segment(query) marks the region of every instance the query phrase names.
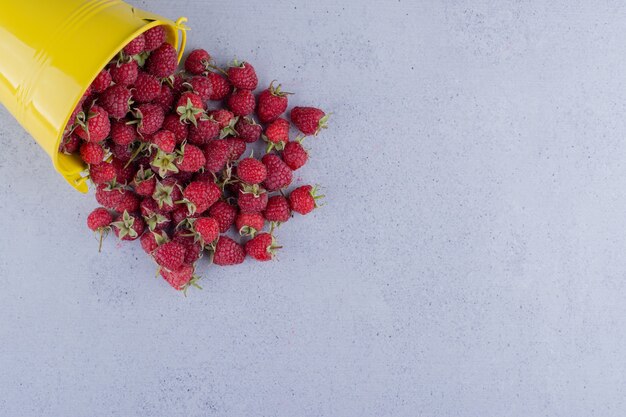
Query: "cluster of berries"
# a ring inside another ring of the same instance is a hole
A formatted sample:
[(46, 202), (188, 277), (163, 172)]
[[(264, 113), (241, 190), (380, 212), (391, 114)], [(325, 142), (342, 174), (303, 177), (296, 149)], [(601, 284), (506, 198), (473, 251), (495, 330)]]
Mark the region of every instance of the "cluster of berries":
[[(96, 187), (96, 198), (100, 206), (87, 217), (88, 228), (100, 234), (100, 241), (111, 230), (122, 240), (140, 240), (142, 248), (158, 264), (161, 276), (176, 290), (186, 290), (190, 285), (198, 286), (195, 263), (207, 251), (214, 265), (242, 264), (246, 256), (262, 261), (271, 260), (278, 248), (274, 235), (275, 227), (289, 220), (293, 213), (307, 214), (317, 207), (316, 187), (305, 185), (289, 191), (294, 171), (306, 164), (309, 155), (302, 145), (303, 137), (317, 135), (326, 125), (328, 115), (313, 107), (294, 107), (287, 120), (284, 116), (288, 106), (288, 95), (272, 82), (268, 88), (255, 95), (258, 82), (255, 70), (249, 62), (234, 62), (226, 71), (215, 66), (208, 52), (201, 49), (193, 50), (185, 60), (184, 71), (177, 72), (177, 52), (167, 41), (164, 27), (156, 26), (130, 42), (94, 80), (70, 118), (58, 151), (79, 156), (88, 166), (88, 175)], [(266, 141), (265, 154), (259, 159), (251, 155), (244, 157), (248, 146), (262, 140)], [(293, 141), (289, 137), (292, 124), (301, 133)], [(233, 226), (245, 242), (230, 231)]]

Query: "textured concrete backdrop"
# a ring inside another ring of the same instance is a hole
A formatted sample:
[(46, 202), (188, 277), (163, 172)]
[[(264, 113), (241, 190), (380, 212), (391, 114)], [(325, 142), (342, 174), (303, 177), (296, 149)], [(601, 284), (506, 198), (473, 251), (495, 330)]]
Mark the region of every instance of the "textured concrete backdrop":
[(278, 235), (285, 247), (278, 262), (208, 270), (203, 289), (183, 299), (154, 277), (154, 269), (137, 245), (119, 245), (110, 237), (99, 255), (84, 218), (95, 205), (93, 198), (76, 194), (55, 174), (46, 156), (4, 109), (0, 109), (0, 223), (0, 416), (504, 416), (625, 416), (626, 302), (626, 6), (621, 1), (369, 1), (261, 2), (246, 0), (223, 2), (136, 0), (135, 4), (169, 16), (190, 15), (190, 47), (207, 47), (222, 64), (236, 56), (253, 61), (264, 84), (275, 78), (295, 93), (292, 104), (317, 104), (333, 112), (332, 129), (310, 142), (313, 158), (297, 177), (323, 184), (328, 206), (285, 225)]

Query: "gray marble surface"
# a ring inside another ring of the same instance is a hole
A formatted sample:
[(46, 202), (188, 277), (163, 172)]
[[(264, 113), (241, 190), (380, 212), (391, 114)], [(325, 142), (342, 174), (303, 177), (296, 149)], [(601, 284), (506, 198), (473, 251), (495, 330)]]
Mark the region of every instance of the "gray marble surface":
[(121, 245), (108, 238), (101, 255), (84, 219), (96, 201), (72, 190), (54, 172), (47, 157), (13, 119), (0, 107), (0, 231), (0, 416), (499, 416), (624, 416), (626, 387), (626, 256), (626, 6), (620, 1), (375, 1), (257, 2), (249, 0), (220, 1), (134, 1), (135, 5), (172, 17), (190, 16), (190, 48), (204, 46), (223, 64), (235, 56), (253, 61), (263, 82), (278, 79), (291, 92), (293, 105), (315, 104), (333, 112), (332, 129), (310, 143), (313, 161), (298, 174), (298, 181), (322, 183), (328, 202), (324, 208), (286, 224), (277, 235), (284, 247), (277, 262), (268, 265), (249, 262), (231, 269), (205, 268), (204, 288), (183, 299), (154, 277), (154, 268), (137, 245)]

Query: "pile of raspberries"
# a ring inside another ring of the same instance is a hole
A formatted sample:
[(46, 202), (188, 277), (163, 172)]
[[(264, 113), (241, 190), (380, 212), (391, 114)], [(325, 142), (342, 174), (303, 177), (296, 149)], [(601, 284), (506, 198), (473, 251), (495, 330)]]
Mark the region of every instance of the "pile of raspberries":
[[(184, 61), (184, 71), (178, 72), (177, 51), (167, 42), (165, 27), (157, 26), (134, 39), (97, 76), (70, 117), (58, 151), (79, 156), (88, 166), (87, 175), (96, 187), (96, 199), (99, 205), (87, 218), (88, 227), (103, 238), (111, 229), (119, 239), (128, 241), (139, 240), (143, 249), (158, 265), (160, 275), (176, 290), (185, 290), (191, 286), (199, 287), (195, 264), (206, 250), (213, 264), (222, 266), (240, 264), (247, 256), (260, 261), (271, 261), (279, 247), (274, 236), (276, 227), (289, 220), (294, 212), (305, 215), (317, 207), (316, 186), (306, 185), (290, 190), (294, 171), (305, 165), (309, 157), (301, 141), (307, 136), (316, 136), (326, 125), (328, 117), (322, 110), (311, 107), (295, 107), (290, 111), (289, 120), (283, 116), (288, 108), (288, 94), (273, 82), (257, 95), (258, 80), (254, 67), (248, 62), (234, 62), (225, 70), (215, 66), (209, 53), (201, 49), (193, 50)], [(264, 155), (258, 159), (247, 146), (261, 140), (266, 142)], [(289, 139), (292, 124), (300, 132), (294, 140)]]

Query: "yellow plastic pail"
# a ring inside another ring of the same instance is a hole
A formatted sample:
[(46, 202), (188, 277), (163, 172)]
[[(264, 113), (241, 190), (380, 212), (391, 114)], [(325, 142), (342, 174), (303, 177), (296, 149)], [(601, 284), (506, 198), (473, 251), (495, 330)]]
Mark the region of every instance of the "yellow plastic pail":
[(136, 8), (120, 0), (0, 0), (0, 101), (51, 157), (54, 167), (73, 187), (82, 192), (87, 192), (86, 179), (80, 174), (86, 168), (79, 157), (67, 155), (57, 152), (64, 129), (73, 110), (86, 90), (101, 70), (123, 47), (138, 35), (155, 26), (163, 25), (167, 28), (168, 40), (179, 52), (179, 62), (184, 50), (186, 38), (184, 22), (188, 19), (180, 18), (176, 22)]

